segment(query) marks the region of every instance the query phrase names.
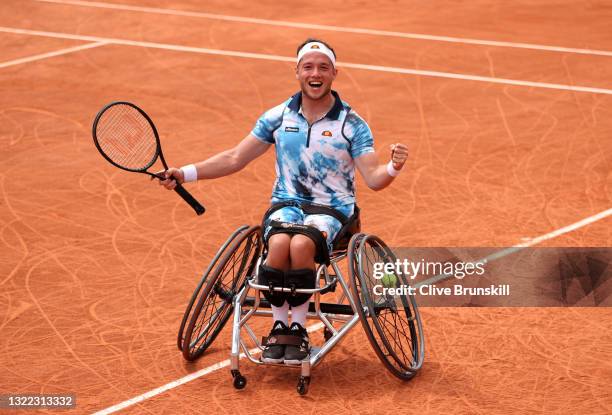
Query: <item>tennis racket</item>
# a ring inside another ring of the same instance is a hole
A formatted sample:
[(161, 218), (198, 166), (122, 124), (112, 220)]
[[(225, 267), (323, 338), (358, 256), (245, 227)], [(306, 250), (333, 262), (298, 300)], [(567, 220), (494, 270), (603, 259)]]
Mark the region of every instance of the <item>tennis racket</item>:
[[(95, 145), (104, 158), (113, 165), (124, 170), (147, 174), (152, 177), (164, 180), (164, 176), (147, 171), (156, 161), (158, 156), (165, 170), (169, 168), (164, 158), (158, 133), (150, 117), (141, 109), (132, 103), (119, 101), (108, 104), (96, 115), (93, 125), (92, 132)], [(205, 208), (181, 185), (177, 183), (174, 189), (193, 209), (199, 216), (205, 212)]]

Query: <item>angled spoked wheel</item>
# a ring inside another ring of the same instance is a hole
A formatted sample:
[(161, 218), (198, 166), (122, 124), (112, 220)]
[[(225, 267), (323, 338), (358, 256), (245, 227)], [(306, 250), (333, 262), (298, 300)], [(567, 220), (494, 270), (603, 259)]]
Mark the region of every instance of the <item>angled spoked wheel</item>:
[(221, 248), (211, 263), (204, 277), (193, 296), (183, 319), (179, 333), (178, 343), (185, 359), (191, 361), (196, 359), (210, 346), (224, 326), (231, 315), (233, 310), (233, 299), (240, 289), (244, 286), (247, 276), (251, 275), (261, 253), (262, 245), (260, 227), (254, 226), (249, 228), (245, 226), (238, 229)]
[[(375, 293), (374, 286), (379, 285), (396, 288), (410, 285), (404, 274), (387, 277), (386, 281), (374, 279), (374, 263), (396, 263), (396, 258), (392, 251), (381, 239), (374, 235), (356, 234), (352, 238), (348, 248), (349, 273), (351, 274), (351, 287), (363, 328), (373, 349), (381, 361), (392, 374), (403, 380), (411, 379), (421, 367), (424, 359), (424, 340), (421, 321), (415, 297), (407, 294), (393, 295), (380, 295)], [(380, 288), (375, 291), (381, 293)]]

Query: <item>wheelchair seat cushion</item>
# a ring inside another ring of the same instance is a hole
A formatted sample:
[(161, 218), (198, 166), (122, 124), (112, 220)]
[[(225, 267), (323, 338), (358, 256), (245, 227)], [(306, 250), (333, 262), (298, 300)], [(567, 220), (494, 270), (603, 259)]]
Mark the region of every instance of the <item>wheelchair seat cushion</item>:
[(357, 234), (361, 231), (360, 210), (358, 206), (355, 205), (354, 209), (354, 213), (348, 218), (346, 222), (339, 231), (332, 243), (333, 246), (332, 251), (346, 251), (348, 247), (349, 242), (353, 235)]

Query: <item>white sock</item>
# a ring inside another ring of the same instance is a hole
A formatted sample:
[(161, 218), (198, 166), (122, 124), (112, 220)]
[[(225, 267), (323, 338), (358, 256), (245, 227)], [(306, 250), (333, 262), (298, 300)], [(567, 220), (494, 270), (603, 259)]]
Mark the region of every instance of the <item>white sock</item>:
[(277, 307), (273, 305), (271, 307), (274, 321), (281, 321), (286, 325), (288, 326), (288, 318), (289, 304), (285, 301), (283, 305), (281, 307)]
[(291, 307), (292, 315), (292, 323), (298, 323), (303, 327), (305, 327), (306, 318), (309, 306), (310, 301), (308, 301), (303, 304), (298, 306), (293, 306)]

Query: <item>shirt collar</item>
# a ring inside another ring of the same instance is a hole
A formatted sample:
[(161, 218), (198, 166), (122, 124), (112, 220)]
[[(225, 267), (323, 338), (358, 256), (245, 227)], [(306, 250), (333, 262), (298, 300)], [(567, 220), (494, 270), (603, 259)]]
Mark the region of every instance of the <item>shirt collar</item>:
[[(335, 99), (334, 105), (332, 107), (325, 116), (325, 117), (333, 120), (337, 120), (343, 108), (342, 100), (339, 95), (336, 91), (332, 90), (331, 93)], [(302, 95), (301, 91), (292, 96), (291, 100), (288, 106), (291, 111), (300, 112), (301, 107)]]

